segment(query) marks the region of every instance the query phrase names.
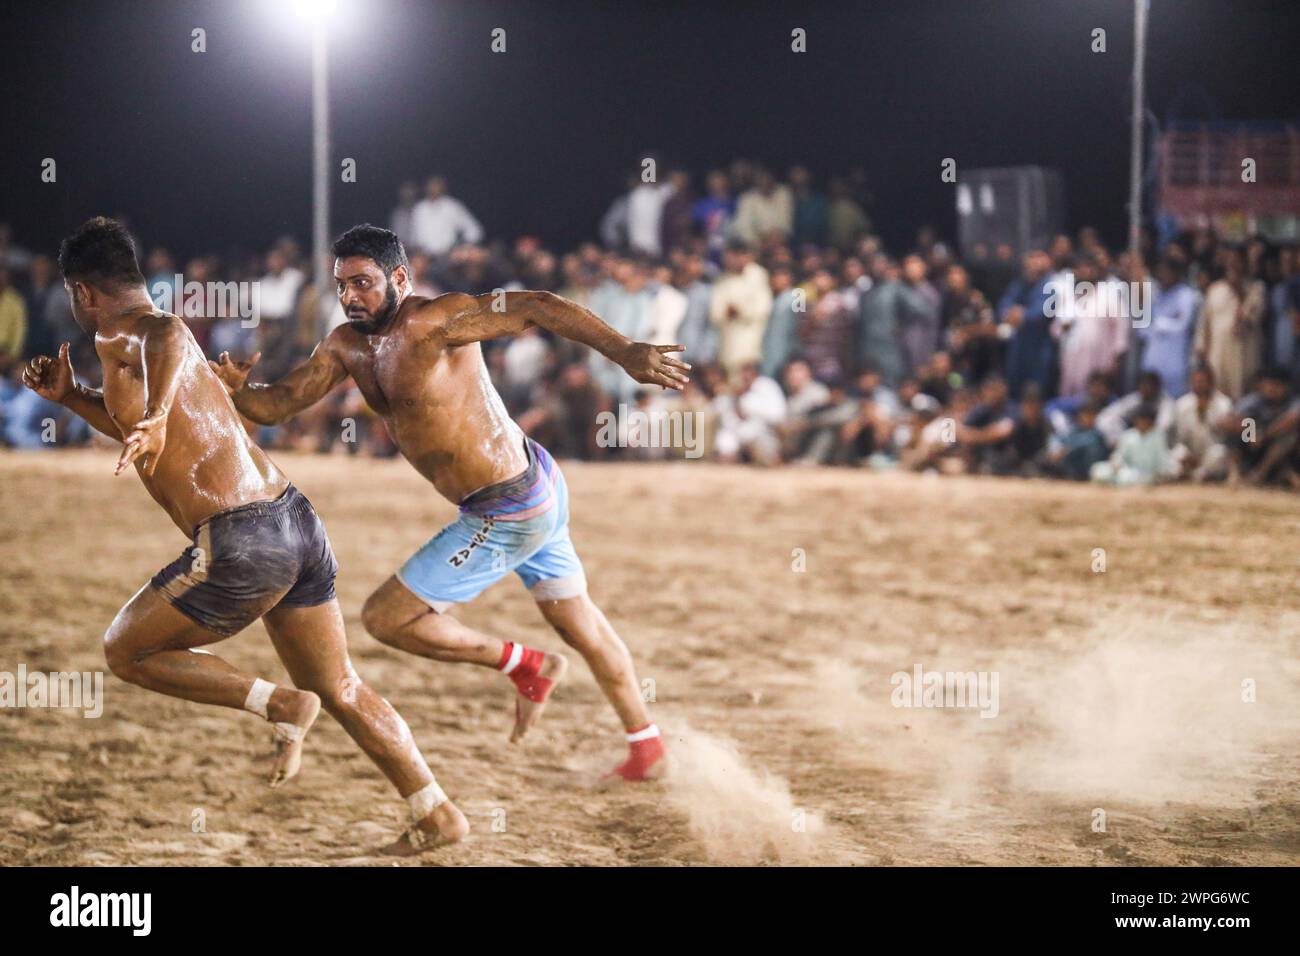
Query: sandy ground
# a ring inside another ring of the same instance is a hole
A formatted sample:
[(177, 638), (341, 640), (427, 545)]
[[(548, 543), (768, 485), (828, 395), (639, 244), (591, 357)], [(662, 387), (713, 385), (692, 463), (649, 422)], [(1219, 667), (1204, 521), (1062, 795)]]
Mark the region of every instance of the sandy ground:
[[(564, 465), (572, 491), (574, 537), (599, 601), (632, 648), (675, 757), (670, 781), (603, 791), (595, 782), (623, 753), (617, 722), (580, 660), (526, 747), (509, 746), (510, 684), (489, 671), (406, 656), (368, 638), (357, 617), (364, 597), (454, 513), (404, 463), (281, 455), (277, 459), (322, 513), (341, 563), (339, 589), (358, 670), (403, 712), (440, 781), (472, 819), (466, 843), (418, 861), (427, 864), (706, 864), (710, 863), (1295, 865), (1300, 854), (1300, 601), (1296, 600), (1300, 498), (1282, 493), (1185, 488), (1121, 491), (1053, 484), (800, 470), (762, 471), (685, 462), (661, 465)], [(301, 777), (278, 792), (263, 786), (270, 735), (254, 716), (154, 695), (104, 674), (104, 715), (92, 720), (66, 709), (0, 709), (0, 864), (376, 864), (372, 851), (402, 827), (406, 809), (337, 725), (324, 715), (313, 732)], [(0, 671), (104, 670), (99, 638), (119, 606), (186, 543), (130, 475), (114, 480), (108, 451), (0, 455)], [(997, 673), (997, 709), (894, 707), (891, 674), (922, 669)], [(552, 649), (560, 647), (513, 576), (459, 612), (470, 625)], [(284, 675), (259, 624), (214, 650), (272, 680)]]

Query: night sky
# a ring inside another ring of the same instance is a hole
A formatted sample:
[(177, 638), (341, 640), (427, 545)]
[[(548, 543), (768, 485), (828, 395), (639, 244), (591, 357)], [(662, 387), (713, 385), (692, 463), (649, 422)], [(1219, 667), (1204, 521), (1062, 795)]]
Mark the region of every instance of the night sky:
[[(334, 176), (343, 157), (357, 159), (358, 183), (333, 185), (335, 229), (366, 219), (386, 224), (398, 180), (440, 170), (495, 238), (532, 233), (561, 248), (594, 236), (597, 219), (649, 150), (696, 173), (744, 154), (784, 169), (801, 160), (822, 176), (859, 163), (871, 173), (877, 225), (889, 242), (904, 243), (927, 220), (952, 235), (953, 185), (940, 182), (939, 161), (951, 155), (961, 167), (1038, 163), (1064, 170), (1069, 225), (1097, 224), (1112, 243), (1123, 240), (1127, 184), (1129, 84), (1133, 31), (1131, 0), (926, 0), (765, 5), (750, 3), (415, 2), (411, 0), (340, 0), (331, 29)], [(3, 78), (0, 220), (10, 220), (19, 241), (44, 252), (90, 214), (126, 214), (145, 245), (164, 244), (181, 256), (211, 249), (261, 249), (283, 232), (310, 238), (310, 79), (308, 32), (280, 2), (225, 2), (40, 3), (5, 6), (0, 16), (0, 74)], [(1300, 2), (1152, 0), (1148, 72), (1149, 104), (1159, 118), (1296, 120), (1300, 115)], [(41, 159), (57, 159), (58, 183), (40, 183)], [(790, 52), (790, 30), (807, 29), (808, 53)], [(507, 29), (507, 53), (490, 52), (490, 30)], [(1092, 28), (1107, 29), (1107, 53), (1090, 52)], [(207, 53), (190, 52), (190, 30), (207, 30)]]

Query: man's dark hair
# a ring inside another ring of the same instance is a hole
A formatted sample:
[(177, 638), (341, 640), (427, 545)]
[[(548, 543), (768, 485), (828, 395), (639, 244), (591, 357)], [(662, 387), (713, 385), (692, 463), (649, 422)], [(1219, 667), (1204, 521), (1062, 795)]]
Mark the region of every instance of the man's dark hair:
[(134, 243), (125, 226), (119, 221), (105, 217), (95, 217), (85, 222), (70, 236), (64, 239), (60, 247), (58, 262), (64, 279), (68, 281), (81, 281), (100, 288), (114, 288), (123, 286), (144, 284), (145, 280), (138, 265)]
[(331, 252), (337, 258), (360, 256), (372, 259), (383, 271), (387, 279), (391, 277), (396, 268), (403, 265), (409, 269), (407, 254), (398, 236), (392, 231), (366, 223), (353, 227), (342, 234), (332, 243)]

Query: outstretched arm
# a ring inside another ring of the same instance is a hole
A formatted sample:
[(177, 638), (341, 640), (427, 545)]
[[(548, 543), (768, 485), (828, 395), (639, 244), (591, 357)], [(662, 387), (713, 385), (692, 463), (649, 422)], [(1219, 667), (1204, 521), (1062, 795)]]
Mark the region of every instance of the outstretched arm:
[(328, 338), (316, 346), (308, 360), (294, 369), (278, 382), (268, 384), (246, 383), (248, 374), (259, 359), (259, 352), (246, 362), (231, 362), (228, 353), (221, 353), (220, 362), (210, 362), (212, 367), (229, 390), (236, 409), (244, 416), (259, 424), (274, 425), (287, 420), (322, 398), (347, 376), (346, 367), (336, 355)]
[(593, 313), (573, 302), (549, 292), (522, 291), (489, 293), (477, 296), (455, 293), (438, 297), (432, 303), (441, 310), (440, 327), (442, 339), (448, 346), (460, 346), (504, 335), (515, 335), (531, 327), (539, 327), (592, 348), (624, 368), (635, 381), (681, 390), (687, 382), (690, 366), (666, 353), (683, 351), (682, 345), (656, 345), (631, 341)]
[(32, 358), (22, 375), (23, 383), (45, 399), (64, 405), (101, 433), (117, 441), (122, 441), (122, 435), (117, 425), (108, 414), (101, 392), (76, 383), (69, 355), (69, 342), (63, 342), (57, 357), (39, 356)]

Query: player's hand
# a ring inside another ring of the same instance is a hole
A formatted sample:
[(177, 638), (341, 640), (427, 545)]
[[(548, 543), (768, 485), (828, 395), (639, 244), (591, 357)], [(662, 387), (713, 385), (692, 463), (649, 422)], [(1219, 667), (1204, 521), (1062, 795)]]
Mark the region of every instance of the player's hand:
[(252, 369), (260, 359), (261, 355), (260, 350), (247, 360), (235, 362), (231, 360), (228, 352), (222, 352), (218, 361), (209, 361), (210, 365), (230, 394), (240, 391), (244, 386)]
[(125, 439), (124, 447), (115, 470), (115, 475), (120, 474), (133, 462), (139, 459), (146, 475), (153, 475), (166, 442), (166, 410), (142, 419), (135, 424)]
[(75, 389), (75, 379), (69, 355), (69, 343), (64, 342), (60, 347), (57, 359), (46, 356), (37, 356), (31, 359), (22, 374), (23, 383), (43, 398), (58, 403), (63, 403)]
[(648, 343), (635, 342), (630, 344), (619, 363), (633, 379), (642, 384), (656, 385), (681, 391), (689, 380), (687, 373), (692, 366), (666, 353), (685, 351), (683, 345), (656, 345)]

